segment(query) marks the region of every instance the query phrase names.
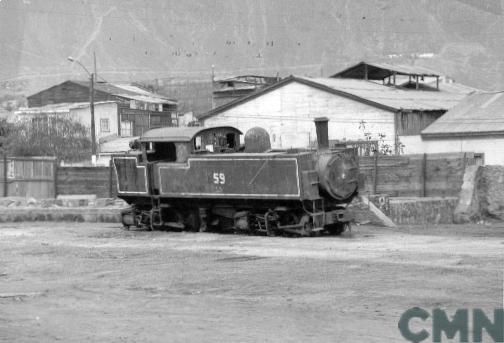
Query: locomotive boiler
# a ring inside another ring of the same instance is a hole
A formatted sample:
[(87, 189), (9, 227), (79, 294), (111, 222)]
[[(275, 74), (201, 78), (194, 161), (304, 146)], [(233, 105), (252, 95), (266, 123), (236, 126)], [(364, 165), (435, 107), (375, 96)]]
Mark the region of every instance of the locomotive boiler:
[(130, 204), (130, 208), (122, 212), (122, 222), (125, 228), (132, 226), (154, 229), (199, 230), (225, 230), (272, 235), (284, 233), (306, 236), (323, 231), (339, 234), (349, 227), (351, 219), (346, 207), (358, 193), (358, 161), (354, 149), (329, 149), (328, 138), (328, 118), (315, 118), (318, 147), (314, 149), (275, 150), (270, 148), (269, 136), (263, 128), (253, 128), (244, 135), (244, 145), (239, 142), (242, 134), (238, 129), (229, 126), (211, 127), (169, 127), (153, 129), (146, 132), (133, 145), (134, 153), (112, 157), (118, 184), (118, 196)]

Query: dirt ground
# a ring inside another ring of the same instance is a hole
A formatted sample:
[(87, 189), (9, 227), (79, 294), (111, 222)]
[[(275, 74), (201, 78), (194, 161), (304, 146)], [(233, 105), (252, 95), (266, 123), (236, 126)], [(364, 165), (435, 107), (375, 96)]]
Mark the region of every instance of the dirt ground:
[[(0, 341), (11, 342), (356, 342), (405, 342), (396, 326), (404, 310), (418, 305), (432, 313), (432, 309), (441, 307), (451, 314), (458, 308), (482, 308), (489, 315), (503, 303), (504, 224), (455, 226), (417, 227), (390, 229), (367, 226), (354, 227), (353, 234), (339, 237), (293, 238), (195, 233), (124, 231), (115, 224), (33, 223), (4, 224), (0, 225)], [(432, 331), (427, 320), (422, 328)]]

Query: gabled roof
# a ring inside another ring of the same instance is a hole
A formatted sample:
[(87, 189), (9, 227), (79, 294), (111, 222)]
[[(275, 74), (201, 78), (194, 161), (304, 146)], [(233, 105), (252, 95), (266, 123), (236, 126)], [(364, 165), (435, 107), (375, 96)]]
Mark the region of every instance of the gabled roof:
[[(176, 101), (167, 98), (161, 95), (153, 93), (136, 86), (128, 84), (117, 84), (102, 82), (94, 82), (94, 88), (96, 93), (103, 93), (128, 99), (139, 100), (144, 102), (160, 104), (164, 104), (177, 105)], [(31, 95), (27, 97), (30, 98), (52, 89), (68, 84), (74, 84), (89, 89), (90, 85), (89, 81), (83, 81), (69, 80)]]
[(292, 75), (272, 85), (259, 90), (249, 95), (232, 101), (214, 109), (200, 116), (200, 119), (209, 117), (259, 97), (267, 93), (282, 87), (293, 82), (297, 82), (332, 94), (341, 96), (373, 106), (393, 112), (402, 110), (409, 111), (445, 111), (454, 106), (466, 95), (464, 94), (397, 89), (397, 88), (385, 86), (374, 82), (364, 80), (336, 78), (313, 78), (297, 77)]
[(372, 80), (381, 80), (395, 74), (398, 75), (411, 75), (433, 77), (439, 77), (439, 74), (426, 68), (414, 66), (402, 65), (395, 65), (384, 63), (371, 63), (363, 61), (331, 76), (333, 78), (343, 78), (364, 79), (367, 69), (367, 79)]
[(270, 83), (275, 82), (279, 80), (279, 77), (274, 76), (252, 75), (238, 75), (240, 76), (236, 76), (221, 78), (215, 78), (214, 81), (217, 82), (239, 82), (256, 84), (259, 83), (264, 83), (269, 81)]
[(364, 80), (323, 78), (310, 79), (333, 89), (352, 94), (362, 99), (366, 99), (370, 101), (390, 108), (395, 111), (399, 110), (416, 111), (438, 111), (447, 110), (455, 105), (466, 96), (463, 94), (458, 94), (442, 92), (420, 91), (399, 89)]
[(239, 130), (233, 127), (229, 126), (220, 126), (216, 127), (165, 127), (153, 129), (146, 131), (140, 138), (140, 142), (151, 142), (155, 141), (160, 142), (188, 142), (192, 140), (195, 136), (202, 132), (218, 128), (227, 129), (231, 129), (236, 131), (240, 134), (243, 134)]
[[(447, 80), (441, 77), (439, 83), (439, 91), (451, 93), (468, 94), (476, 92), (481, 92), (484, 90), (477, 88), (473, 87), (453, 81), (454, 80)], [(431, 89), (436, 89), (436, 81), (421, 84), (423, 85), (427, 85), (433, 88)]]
[[(64, 113), (69, 113), (73, 109), (85, 108), (90, 106), (89, 102), (81, 102), (77, 103), (64, 103), (50, 104), (38, 107), (22, 107), (15, 111), (16, 115), (31, 114)], [(116, 103), (113, 101), (100, 101), (98, 102), (94, 102), (94, 106), (99, 106), (103, 104), (109, 104)]]
[(422, 138), (430, 138), (457, 137), (488, 135), (504, 135), (504, 92), (484, 93), (481, 92), (470, 95), (421, 132)]
[[(136, 100), (153, 103), (173, 104), (174, 106), (177, 102), (162, 96), (148, 91), (139, 87), (129, 84), (118, 84), (103, 82), (96, 82), (94, 85), (95, 90), (113, 95)], [(85, 81), (75, 81), (71, 80), (70, 82), (89, 88), (89, 82)]]

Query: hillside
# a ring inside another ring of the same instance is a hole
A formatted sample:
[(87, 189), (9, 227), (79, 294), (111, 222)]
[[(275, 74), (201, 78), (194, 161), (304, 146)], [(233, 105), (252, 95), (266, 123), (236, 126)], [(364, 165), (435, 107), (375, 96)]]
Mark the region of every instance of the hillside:
[(358, 0), (202, 0), (182, 1), (148, 0), (1, 0), (0, 5), (0, 87), (5, 92), (28, 94), (69, 78), (83, 79), (86, 75), (79, 66), (69, 62), (66, 58), (71, 55), (90, 68), (92, 64), (92, 52), (96, 50), (98, 74), (107, 81), (160, 79), (173, 80), (210, 80), (212, 64), (217, 76), (251, 73), (272, 74), (329, 75), (346, 66), (364, 59), (422, 65), (439, 71), (469, 85), (486, 89), (504, 89), (504, 34), (503, 1), (497, 0)]

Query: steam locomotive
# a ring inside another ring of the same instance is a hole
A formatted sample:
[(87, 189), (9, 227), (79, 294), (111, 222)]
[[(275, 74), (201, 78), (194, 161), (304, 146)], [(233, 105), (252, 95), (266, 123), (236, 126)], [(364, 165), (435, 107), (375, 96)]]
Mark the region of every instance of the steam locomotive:
[(209, 127), (166, 127), (149, 130), (132, 144), (133, 153), (112, 157), (118, 185), (118, 196), (126, 201), (131, 206), (122, 212), (122, 223), (126, 229), (133, 226), (151, 229), (198, 230), (228, 230), (266, 235), (289, 234), (308, 236), (323, 231), (338, 234), (349, 228), (351, 219), (346, 207), (358, 193), (358, 161), (354, 149), (328, 149), (328, 118), (315, 118), (318, 145), (317, 149), (301, 149), (277, 150), (271, 149), (268, 132), (261, 128), (252, 128), (244, 135), (244, 146), (240, 141), (243, 132), (231, 126)]

